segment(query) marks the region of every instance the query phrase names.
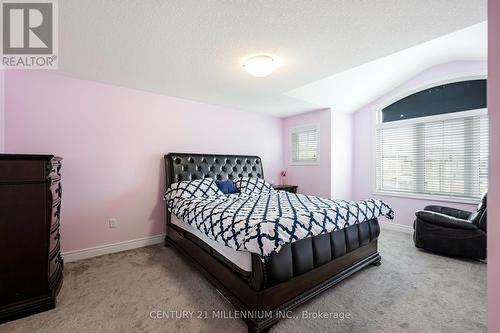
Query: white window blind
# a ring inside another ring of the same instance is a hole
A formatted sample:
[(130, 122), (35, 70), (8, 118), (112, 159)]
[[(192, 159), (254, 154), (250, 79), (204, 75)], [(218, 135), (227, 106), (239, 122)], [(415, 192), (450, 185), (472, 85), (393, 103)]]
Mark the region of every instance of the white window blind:
[(474, 110), (420, 118), (378, 124), (376, 131), (376, 151), (377, 155), (376, 176), (377, 191), (438, 195), (474, 199), (480, 198), (481, 194), (487, 190), (488, 170), (488, 118), (486, 110)]
[(311, 125), (302, 127), (294, 128), (290, 129), (290, 164), (319, 164), (319, 125)]

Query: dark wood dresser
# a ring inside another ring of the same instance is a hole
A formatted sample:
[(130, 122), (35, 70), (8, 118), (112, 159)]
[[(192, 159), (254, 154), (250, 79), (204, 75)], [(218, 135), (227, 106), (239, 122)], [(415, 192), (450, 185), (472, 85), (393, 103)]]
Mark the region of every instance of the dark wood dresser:
[(22, 155), (0, 154), (0, 323), (54, 308), (57, 294), (62, 284), (63, 261), (60, 252), (60, 236), (59, 231), (62, 187), (61, 182), (61, 158), (50, 155)]

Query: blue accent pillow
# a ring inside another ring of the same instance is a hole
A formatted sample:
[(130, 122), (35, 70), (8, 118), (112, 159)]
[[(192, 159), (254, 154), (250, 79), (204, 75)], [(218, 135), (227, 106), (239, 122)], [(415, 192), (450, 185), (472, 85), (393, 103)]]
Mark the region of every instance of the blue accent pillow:
[(222, 181), (216, 181), (216, 184), (221, 191), (225, 194), (238, 193), (238, 191), (233, 181), (231, 180), (224, 180)]

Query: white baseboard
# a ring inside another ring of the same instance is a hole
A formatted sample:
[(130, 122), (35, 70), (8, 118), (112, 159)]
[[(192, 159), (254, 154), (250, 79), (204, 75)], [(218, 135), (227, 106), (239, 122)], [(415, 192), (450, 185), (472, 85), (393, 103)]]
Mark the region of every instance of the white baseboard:
[(158, 235), (147, 237), (115, 243), (99, 246), (83, 249), (65, 252), (61, 254), (65, 262), (71, 262), (75, 261), (94, 257), (102, 255), (124, 251), (147, 246), (163, 243), (165, 238), (165, 234)]
[(408, 234), (413, 234), (413, 227), (405, 225), (401, 225), (393, 223), (383, 222), (379, 222), (379, 224), (383, 230), (384, 229), (391, 230), (400, 232)]

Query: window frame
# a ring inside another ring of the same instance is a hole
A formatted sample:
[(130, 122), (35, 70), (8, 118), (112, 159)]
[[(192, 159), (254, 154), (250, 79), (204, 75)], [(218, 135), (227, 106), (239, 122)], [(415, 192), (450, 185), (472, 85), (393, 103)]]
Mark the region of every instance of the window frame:
[(406, 198), (428, 200), (459, 203), (473, 204), (477, 204), (481, 201), (480, 197), (476, 199), (436, 194), (429, 194), (414, 192), (402, 192), (386, 190), (381, 190), (377, 188), (377, 162), (378, 160), (377, 133), (378, 128), (388, 128), (427, 122), (448, 120), (474, 116), (488, 115), (488, 111), (486, 107), (481, 109), (469, 110), (465, 111), (422, 117), (382, 123), (382, 109), (376, 109), (373, 124), (372, 143), (373, 141), (372, 172), (372, 191), (373, 195), (388, 196)]
[[(320, 123), (315, 123), (313, 124), (302, 125), (291, 127), (289, 129), (289, 136), (288, 140), (289, 146), (289, 166), (311, 166), (320, 165), (320, 150), (321, 138)], [(308, 161), (293, 161), (293, 134), (298, 132), (302, 132), (312, 128), (315, 128), (317, 131), (317, 156), (316, 161), (306, 162)]]

